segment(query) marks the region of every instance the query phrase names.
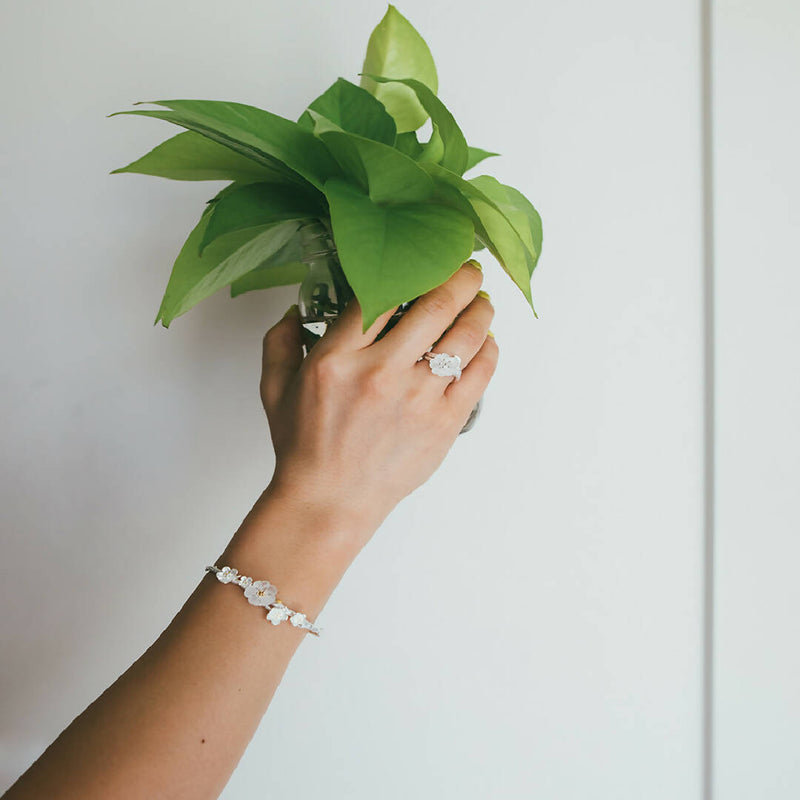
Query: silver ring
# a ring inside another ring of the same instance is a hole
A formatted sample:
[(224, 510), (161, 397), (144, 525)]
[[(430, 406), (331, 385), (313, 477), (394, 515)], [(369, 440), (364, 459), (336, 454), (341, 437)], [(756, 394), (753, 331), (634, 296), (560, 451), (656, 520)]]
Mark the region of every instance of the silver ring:
[(461, 366), (461, 358), (457, 355), (451, 355), (444, 353), (436, 353), (429, 351), (422, 356), (423, 359), (427, 360), (432, 373), (438, 376), (447, 377), (454, 376), (456, 381), (460, 379), (462, 371)]

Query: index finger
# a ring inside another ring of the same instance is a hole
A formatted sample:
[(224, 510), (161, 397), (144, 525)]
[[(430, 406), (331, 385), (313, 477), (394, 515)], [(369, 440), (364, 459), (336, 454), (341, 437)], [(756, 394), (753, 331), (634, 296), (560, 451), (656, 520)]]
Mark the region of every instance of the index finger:
[(334, 350), (356, 350), (369, 346), (388, 322), (398, 308), (393, 308), (385, 312), (364, 332), (361, 308), (357, 298), (353, 297), (339, 316), (330, 323), (325, 333), (319, 341), (315, 343), (313, 349), (319, 353)]
[(388, 333), (371, 347), (385, 351), (385, 356), (397, 357), (401, 360), (414, 363), (440, 338), (457, 316), (475, 297), (482, 283), (483, 274), (477, 262), (467, 261), (447, 281), (418, 298)]

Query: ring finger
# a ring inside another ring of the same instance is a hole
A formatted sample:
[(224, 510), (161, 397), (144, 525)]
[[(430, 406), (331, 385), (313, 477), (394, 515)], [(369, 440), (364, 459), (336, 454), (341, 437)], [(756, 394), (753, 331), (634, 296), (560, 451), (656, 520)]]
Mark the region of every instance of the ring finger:
[[(469, 305), (461, 312), (452, 325), (432, 348), (432, 353), (441, 353), (459, 357), (461, 369), (465, 369), (484, 343), (494, 314), (494, 310), (487, 292), (480, 291)], [(434, 375), (441, 392), (453, 381), (452, 377)], [(430, 370), (430, 362), (423, 360), (416, 365), (418, 369)]]

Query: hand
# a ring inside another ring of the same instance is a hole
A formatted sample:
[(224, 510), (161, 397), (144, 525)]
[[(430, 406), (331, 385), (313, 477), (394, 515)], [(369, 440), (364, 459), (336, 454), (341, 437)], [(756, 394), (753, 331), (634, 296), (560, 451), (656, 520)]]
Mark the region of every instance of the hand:
[[(355, 523), (367, 538), (400, 500), (426, 481), (442, 461), (492, 377), (498, 357), (497, 344), (486, 334), (495, 310), (486, 296), (478, 295), (483, 272), (468, 262), (443, 284), (420, 297), (382, 339), (374, 340), (396, 309), (388, 311), (363, 333), (361, 309), (354, 299), (303, 359), (300, 323), (295, 313), (289, 313), (264, 335), (261, 397), (269, 421), (277, 465), (270, 489), (296, 505), (300, 513), (320, 510), (326, 517)], [(459, 355), (463, 364), (461, 380), (433, 375), (427, 361), (418, 361), (434, 342), (436, 351)]]

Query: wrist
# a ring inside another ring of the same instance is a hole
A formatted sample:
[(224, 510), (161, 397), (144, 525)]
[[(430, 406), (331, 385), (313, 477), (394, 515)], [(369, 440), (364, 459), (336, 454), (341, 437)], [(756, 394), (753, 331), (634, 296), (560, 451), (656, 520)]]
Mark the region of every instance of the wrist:
[(268, 580), (278, 588), (279, 596), (289, 607), (308, 615), (309, 619), (314, 620), (335, 587), (374, 530), (366, 520), (341, 508), (286, 492), (272, 482), (259, 498), (217, 562), (220, 567), (227, 565), (258, 580)]
[(366, 496), (346, 495), (336, 490), (326, 491), (318, 482), (288, 479), (276, 472), (262, 496), (264, 502), (277, 504), (303, 523), (309, 531), (313, 530), (320, 539), (327, 541), (333, 546), (337, 544), (345, 548), (355, 548), (357, 553), (371, 537), (386, 517)]

